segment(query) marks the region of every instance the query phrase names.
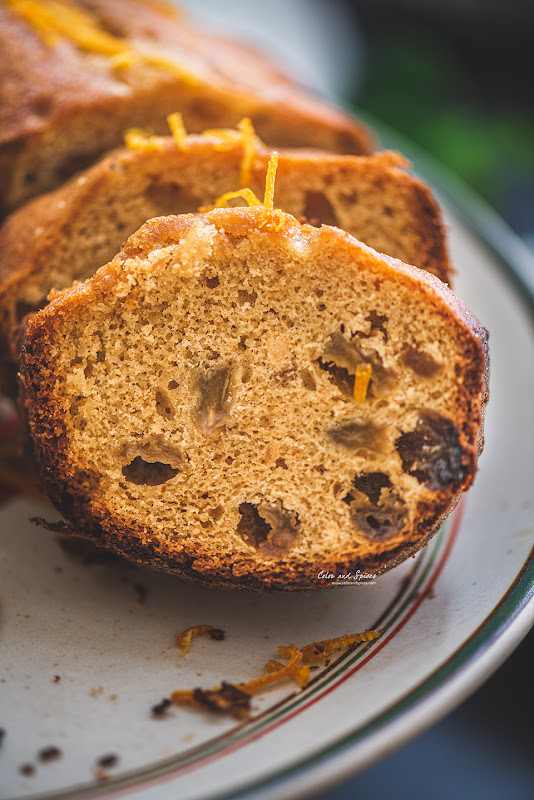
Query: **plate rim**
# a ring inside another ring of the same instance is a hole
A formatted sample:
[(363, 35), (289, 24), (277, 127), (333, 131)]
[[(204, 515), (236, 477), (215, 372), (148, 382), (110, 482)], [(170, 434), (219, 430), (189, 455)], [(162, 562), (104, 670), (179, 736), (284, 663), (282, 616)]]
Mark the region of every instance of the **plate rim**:
[[(506, 591), (480, 624), (433, 672), (366, 724), (275, 773), (257, 778), (222, 793), (210, 790), (199, 796), (204, 800), (278, 800), (284, 797), (298, 798), (333, 787), (362, 771), (405, 744), (456, 707), (497, 670), (534, 625), (534, 546)], [(377, 120), (358, 114), (368, 120), (387, 147), (400, 150), (416, 164), (416, 171), (462, 220), (465, 227), (495, 256), (500, 272), (514, 291), (517, 303), (523, 306), (525, 315), (534, 326), (534, 260), (526, 247), (502, 218), (459, 178), (449, 172), (416, 146)], [(82, 798), (91, 788), (90, 797), (105, 799), (122, 795), (136, 797), (151, 787), (142, 781), (126, 785), (89, 787), (73, 791), (72, 798)], [(172, 791), (173, 778), (172, 771), (158, 786), (165, 784)]]

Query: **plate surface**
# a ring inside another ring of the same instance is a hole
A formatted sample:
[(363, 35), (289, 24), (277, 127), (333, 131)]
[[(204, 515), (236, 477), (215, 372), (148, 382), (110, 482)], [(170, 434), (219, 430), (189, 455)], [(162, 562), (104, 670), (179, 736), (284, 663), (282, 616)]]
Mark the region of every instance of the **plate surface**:
[[(4, 798), (125, 796), (147, 800), (240, 796), (277, 797), (307, 793), (366, 766), (407, 740), (456, 705), (497, 667), (534, 622), (533, 510), (534, 438), (531, 401), (534, 394), (534, 342), (531, 311), (501, 263), (452, 209), (446, 207), (453, 261), (458, 271), (456, 289), (490, 331), (491, 377), (485, 448), (475, 484), (444, 528), (421, 554), (369, 585), (355, 585), (299, 596), (265, 596), (205, 589), (120, 562), (88, 564), (61, 549), (57, 537), (29, 523), (30, 516), (58, 517), (52, 510), (24, 497), (12, 498), (0, 507), (1, 642), (0, 689), (1, 726), (6, 730), (0, 753), (0, 794)], [(258, 675), (279, 644), (308, 642), (379, 626), (384, 633), (370, 645), (357, 646), (317, 671), (305, 690), (284, 683), (255, 697), (253, 718), (243, 724), (183, 707), (154, 720), (149, 709), (176, 688), (211, 687), (223, 679), (239, 682)], [(226, 630), (226, 640), (197, 639), (186, 656), (180, 655), (174, 641), (181, 629), (204, 622)], [(38, 752), (49, 746), (61, 749), (60, 758), (39, 761)], [(97, 764), (106, 755), (116, 755), (116, 764), (103, 768)], [(20, 766), (32, 763), (34, 775), (22, 775)]]

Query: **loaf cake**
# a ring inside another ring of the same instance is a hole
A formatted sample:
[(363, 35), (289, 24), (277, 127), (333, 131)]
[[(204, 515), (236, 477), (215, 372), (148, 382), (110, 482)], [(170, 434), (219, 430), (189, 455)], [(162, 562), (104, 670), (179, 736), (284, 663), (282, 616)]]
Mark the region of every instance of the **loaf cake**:
[[(261, 194), (271, 151), (253, 137), (244, 144), (237, 130), (185, 137), (179, 146), (172, 137), (151, 137), (146, 147), (119, 149), (54, 192), (32, 201), (13, 214), (0, 229), (0, 366), (5, 391), (14, 382), (7, 377), (15, 373), (18, 362), (18, 337), (14, 332), (24, 316), (42, 306), (52, 288), (61, 290), (76, 280), (85, 280), (117, 253), (125, 239), (152, 217), (174, 213), (194, 212), (201, 206), (211, 206), (220, 195), (244, 182), (257, 194)], [(305, 217), (316, 226), (324, 223), (336, 225), (378, 250), (431, 272), (447, 283), (451, 275), (440, 211), (429, 189), (406, 171), (408, 163), (397, 154), (385, 152), (368, 157), (342, 156), (296, 149), (279, 152), (276, 192), (276, 205), (298, 217)]]
[(45, 490), (64, 517), (63, 532), (79, 533), (137, 562), (216, 586), (284, 591), (320, 588), (318, 574), (362, 571), (375, 575), (397, 564), (426, 543), (474, 477), (481, 443), (487, 372), (486, 332), (450, 290), (434, 276), (380, 254), (335, 227), (304, 225), (286, 213), (264, 206), (215, 209), (203, 214), (153, 218), (128, 240), (119, 254), (84, 283), (65, 290), (29, 320), (21, 355), (21, 394)]
[(156, 132), (165, 133), (167, 114), (182, 111), (188, 131), (200, 131), (210, 127), (232, 127), (244, 116), (250, 116), (263, 140), (278, 147), (307, 145), (341, 153), (368, 153), (374, 149), (374, 139), (364, 125), (286, 78), (275, 65), (253, 50), (205, 33), (190, 23), (174, 4), (144, 0), (0, 0), (0, 218), (31, 197), (52, 189), (77, 171), (122, 142), (123, 131), (130, 126), (150, 126)]

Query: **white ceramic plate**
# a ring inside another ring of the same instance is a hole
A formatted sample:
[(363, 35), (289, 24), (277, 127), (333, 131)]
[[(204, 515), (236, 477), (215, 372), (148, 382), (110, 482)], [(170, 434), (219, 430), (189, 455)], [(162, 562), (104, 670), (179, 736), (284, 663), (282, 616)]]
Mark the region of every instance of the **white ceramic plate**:
[[(444, 529), (420, 555), (372, 584), (294, 596), (267, 596), (210, 590), (120, 563), (86, 565), (64, 553), (55, 537), (27, 521), (34, 514), (57, 518), (51, 510), (25, 498), (14, 498), (0, 508), (1, 620), (0, 726), (6, 731), (0, 752), (1, 797), (77, 798), (126, 796), (146, 800), (173, 798), (281, 797), (307, 794), (372, 763), (438, 719), (487, 678), (526, 633), (534, 619), (533, 511), (534, 437), (531, 402), (534, 395), (534, 341), (528, 291), (518, 289), (511, 269), (495, 253), (500, 248), (519, 269), (520, 246), (498, 221), (490, 218), (484, 244), (473, 229), (489, 221), (469, 204), (471, 219), (446, 205), (458, 291), (490, 331), (492, 369), (485, 449), (476, 483)], [(370, 645), (355, 647), (316, 673), (304, 691), (286, 683), (256, 696), (253, 718), (243, 723), (185, 708), (174, 708), (160, 720), (151, 717), (150, 708), (176, 688), (210, 687), (224, 679), (237, 682), (259, 675), (279, 644), (299, 644), (377, 626), (383, 629), (382, 637)], [(187, 656), (181, 656), (174, 643), (177, 632), (197, 623), (209, 623), (228, 632), (225, 640), (196, 639)], [(37, 753), (50, 745), (61, 749), (60, 758), (40, 763)], [(99, 770), (97, 760), (112, 753), (118, 757), (115, 766)], [(19, 770), (22, 763), (34, 764), (35, 774), (25, 777)]]

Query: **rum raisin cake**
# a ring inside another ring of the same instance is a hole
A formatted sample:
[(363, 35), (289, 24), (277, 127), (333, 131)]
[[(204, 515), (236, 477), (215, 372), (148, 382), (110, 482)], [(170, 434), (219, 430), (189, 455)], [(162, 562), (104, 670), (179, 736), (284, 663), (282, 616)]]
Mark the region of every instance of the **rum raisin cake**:
[(267, 59), (250, 49), (204, 32), (195, 27), (173, 3), (138, 0), (0, 0), (0, 217), (35, 195), (48, 191), (122, 141), (123, 130), (131, 126), (150, 126), (156, 132), (166, 133), (166, 115), (182, 110), (188, 131), (200, 131), (210, 127), (232, 127), (244, 116), (250, 116), (265, 142), (279, 146), (311, 146), (342, 153), (368, 153), (374, 149), (374, 139), (364, 125), (289, 80)]
[(126, 243), (119, 255), (84, 283), (64, 291), (29, 321), (21, 358), (22, 395), (44, 486), (71, 529), (136, 561), (217, 586), (286, 591), (318, 588), (318, 572), (383, 572), (422, 547), (473, 480), (482, 439), (483, 410), (486, 399), (486, 332), (458, 299), (434, 276), (380, 254), (335, 227), (303, 225), (290, 215), (260, 207), (216, 209), (205, 214), (164, 217), (149, 221)]
[[(76, 280), (85, 280), (117, 253), (123, 241), (149, 219), (171, 213), (195, 212), (199, 206), (211, 206), (220, 195), (244, 182), (258, 194), (262, 195), (270, 150), (254, 137), (243, 144), (238, 131), (222, 130), (218, 134), (187, 136), (179, 146), (171, 137), (151, 138), (143, 148), (118, 150), (54, 192), (31, 201), (7, 219), (0, 229), (0, 371), (5, 376), (0, 382), (8, 394), (18, 363), (18, 337), (15, 329), (27, 313), (42, 307), (51, 288), (62, 290)], [(297, 217), (305, 216), (316, 225), (325, 223), (339, 226), (376, 249), (425, 269), (449, 283), (451, 274), (440, 210), (429, 189), (405, 170), (408, 164), (399, 154), (384, 152), (369, 157), (343, 156), (297, 149), (280, 151), (276, 183), (276, 204)]]

